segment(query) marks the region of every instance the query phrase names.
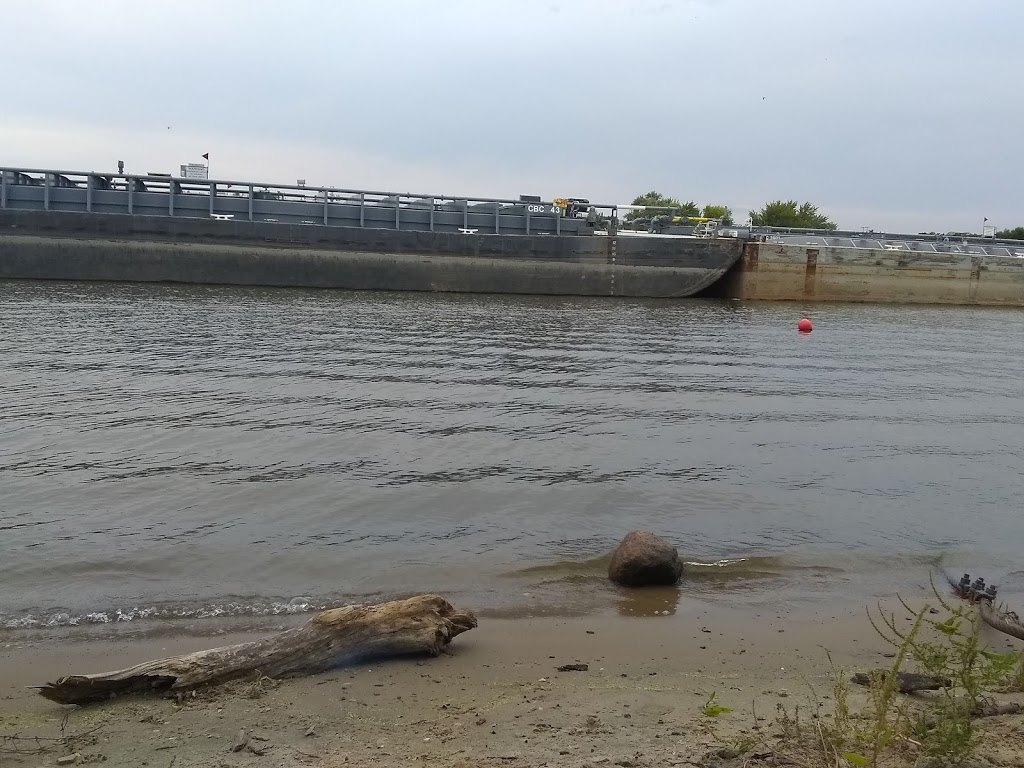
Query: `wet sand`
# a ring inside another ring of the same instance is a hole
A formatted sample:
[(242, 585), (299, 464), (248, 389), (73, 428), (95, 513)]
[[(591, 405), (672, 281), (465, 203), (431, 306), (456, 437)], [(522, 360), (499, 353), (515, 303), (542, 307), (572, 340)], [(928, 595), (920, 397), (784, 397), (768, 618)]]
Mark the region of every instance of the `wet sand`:
[[(822, 714), (830, 710), (832, 687), (828, 651), (837, 668), (865, 670), (887, 665), (890, 648), (872, 631), (861, 609), (794, 619), (776, 611), (755, 614), (706, 605), (698, 610), (666, 615), (481, 620), (480, 627), (455, 639), (447, 656), (392, 660), (288, 681), (241, 682), (187, 696), (182, 702), (154, 697), (128, 697), (82, 708), (53, 705), (24, 687), (71, 673), (102, 671), (161, 656), (246, 640), (250, 635), (136, 637), (78, 642), (65, 637), (31, 644), (8, 635), (0, 641), (0, 735), (23, 737), (2, 742), (8, 749), (44, 747), (42, 754), (0, 755), (5, 765), (53, 765), (60, 756), (79, 753), (79, 760), (130, 766), (385, 765), (634, 765), (702, 764), (719, 749), (744, 742), (766, 752), (776, 749), (779, 707), (809, 720), (820, 704)], [(701, 709), (713, 692), (716, 703), (734, 710), (711, 719)], [(240, 729), (246, 729), (255, 750), (228, 750)], [(67, 745), (53, 741), (35, 742), (25, 737), (57, 738), (64, 735), (87, 734)], [(587, 663), (588, 671), (557, 672), (558, 665)], [(863, 705), (863, 692), (854, 687), (853, 705)]]

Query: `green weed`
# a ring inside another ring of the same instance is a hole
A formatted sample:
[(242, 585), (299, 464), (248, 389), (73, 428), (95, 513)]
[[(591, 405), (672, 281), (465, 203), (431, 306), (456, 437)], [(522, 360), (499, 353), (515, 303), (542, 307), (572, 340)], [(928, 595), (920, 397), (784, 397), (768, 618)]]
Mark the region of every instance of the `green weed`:
[(731, 708), (726, 707), (715, 704), (716, 692), (712, 692), (702, 708), (703, 713), (706, 717), (715, 718), (722, 714), (726, 714), (732, 712)]
[[(900, 600), (911, 622), (907, 624), (879, 606), (876, 613), (868, 611), (869, 624), (895, 651), (890, 665), (870, 673), (865, 710), (858, 714), (852, 714), (848, 675), (835, 667), (829, 654), (833, 683), (831, 712), (825, 714), (816, 696), (818, 711), (811, 729), (801, 729), (798, 715), (794, 718), (780, 704), (775, 722), (781, 727), (782, 738), (814, 749), (821, 765), (881, 768), (888, 764), (903, 764), (922, 752), (947, 764), (960, 764), (972, 756), (980, 743), (982, 733), (977, 716), (981, 709), (992, 705), (992, 691), (1024, 691), (1024, 654), (996, 652), (986, 647), (981, 635), (982, 621), (976, 605), (965, 604), (951, 605), (933, 586), (936, 602), (916, 610)], [(948, 680), (950, 684), (927, 696), (908, 697), (900, 693), (900, 672), (910, 672)]]

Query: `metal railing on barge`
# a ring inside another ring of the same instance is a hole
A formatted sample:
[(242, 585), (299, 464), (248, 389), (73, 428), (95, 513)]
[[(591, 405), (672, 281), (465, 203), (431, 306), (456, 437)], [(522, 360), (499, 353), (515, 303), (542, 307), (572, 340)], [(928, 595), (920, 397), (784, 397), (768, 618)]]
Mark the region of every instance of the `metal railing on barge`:
[(985, 256), (1020, 259), (1024, 257), (1024, 241), (1009, 240), (968, 235), (955, 235), (936, 233), (913, 235), (909, 234), (811, 230), (807, 229), (761, 227), (750, 230), (749, 237), (761, 237), (764, 242), (811, 247), (851, 248), (917, 254), (941, 254), (959, 256)]
[[(595, 219), (616, 223), (618, 206), (605, 204), (570, 205), (568, 209), (535, 196), (511, 199), (386, 192), (370, 190), (185, 178), (159, 174), (134, 174), (0, 167), (0, 210), (7, 209), (214, 219), (222, 220), (472, 234), (587, 235), (595, 232)], [(605, 216), (596, 216), (597, 211), (608, 211)]]

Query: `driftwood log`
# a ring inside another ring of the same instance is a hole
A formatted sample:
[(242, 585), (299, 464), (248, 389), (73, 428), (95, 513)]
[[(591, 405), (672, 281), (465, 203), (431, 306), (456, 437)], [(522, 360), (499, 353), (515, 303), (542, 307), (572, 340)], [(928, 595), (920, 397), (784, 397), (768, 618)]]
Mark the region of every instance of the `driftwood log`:
[(62, 704), (80, 704), (108, 699), (118, 694), (188, 690), (260, 674), (272, 678), (291, 677), (312, 674), (335, 667), (382, 657), (416, 654), (439, 655), (454, 637), (477, 626), (473, 613), (457, 610), (440, 596), (423, 595), (407, 599), (374, 605), (346, 606), (318, 613), (301, 626), (255, 641), (151, 661), (113, 672), (88, 675), (71, 675), (38, 687), (39, 695)]
[[(1024, 705), (1014, 703), (1010, 704), (993, 704), (978, 706), (972, 709), (970, 713), (973, 718), (981, 718), (998, 716), (1010, 714), (1017, 714), (1024, 710)], [(925, 728), (930, 729), (937, 727), (940, 721), (933, 717), (926, 717), (921, 721)]]
[(1024, 705), (1017, 703), (1011, 703), (999, 705), (995, 704), (976, 707), (972, 710), (972, 716), (978, 718), (1004, 715), (1009, 714), (1017, 714), (1024, 710)]
[(981, 618), (987, 624), (998, 631), (1005, 633), (1017, 639), (1024, 640), (1024, 627), (1016, 613), (1003, 608), (996, 608), (993, 604), (991, 599), (982, 598), (978, 599), (964, 591), (958, 582), (943, 570), (943, 574), (956, 595), (961, 598), (977, 604)]
[[(908, 693), (924, 690), (937, 690), (951, 687), (952, 683), (951, 679), (911, 673), (898, 672), (899, 692)], [(998, 705), (993, 703), (977, 706), (970, 711), (973, 718), (980, 718), (1019, 713), (1024, 711), (1024, 705), (1015, 703)], [(850, 681), (865, 686), (871, 685), (871, 675), (867, 673), (856, 673)], [(929, 728), (935, 727), (937, 723), (934, 719), (926, 718), (923, 723)], [(880, 675), (884, 681), (886, 675), (886, 671), (880, 671)]]
[[(899, 686), (898, 690), (902, 693), (907, 693), (924, 690), (938, 690), (952, 685), (952, 681), (948, 678), (943, 678), (906, 672), (898, 672), (897, 677)], [(872, 677), (869, 673), (856, 673), (850, 681), (864, 686), (870, 686)], [(879, 671), (879, 675), (883, 681), (887, 675), (887, 671)]]
[(989, 604), (985, 603), (981, 603), (979, 608), (981, 617), (985, 623), (997, 630), (1007, 634), (1017, 639), (1024, 640), (1024, 626), (1021, 625), (1015, 614), (998, 610)]

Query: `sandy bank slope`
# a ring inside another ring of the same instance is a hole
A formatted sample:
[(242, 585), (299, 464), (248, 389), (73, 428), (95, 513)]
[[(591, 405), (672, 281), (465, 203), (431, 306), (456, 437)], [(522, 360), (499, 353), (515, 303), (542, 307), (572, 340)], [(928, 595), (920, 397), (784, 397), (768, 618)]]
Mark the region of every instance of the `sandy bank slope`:
[[(779, 705), (810, 718), (816, 695), (827, 708), (831, 691), (826, 646), (839, 666), (866, 670), (884, 664), (887, 648), (857, 611), (796, 621), (774, 614), (753, 617), (718, 608), (685, 616), (607, 617), (481, 621), (480, 628), (455, 640), (449, 657), (393, 661), (294, 681), (237, 684), (177, 701), (131, 697), (69, 712), (64, 734), (86, 734), (67, 747), (52, 741), (7, 740), (5, 747), (45, 748), (41, 755), (0, 755), (0, 764), (49, 765), (68, 752), (116, 766), (182, 766), (405, 765), (669, 765), (703, 761), (708, 751), (749, 739), (770, 749)], [(0, 735), (57, 738), (66, 710), (26, 692), (21, 686), (73, 671), (94, 671), (238, 639), (221, 637), (8, 648), (0, 659)], [(702, 706), (710, 694), (734, 711), (711, 720), (702, 715)], [(230, 753), (229, 746), (243, 727), (254, 750)], [(589, 664), (588, 672), (556, 672), (556, 666), (578, 662)]]

